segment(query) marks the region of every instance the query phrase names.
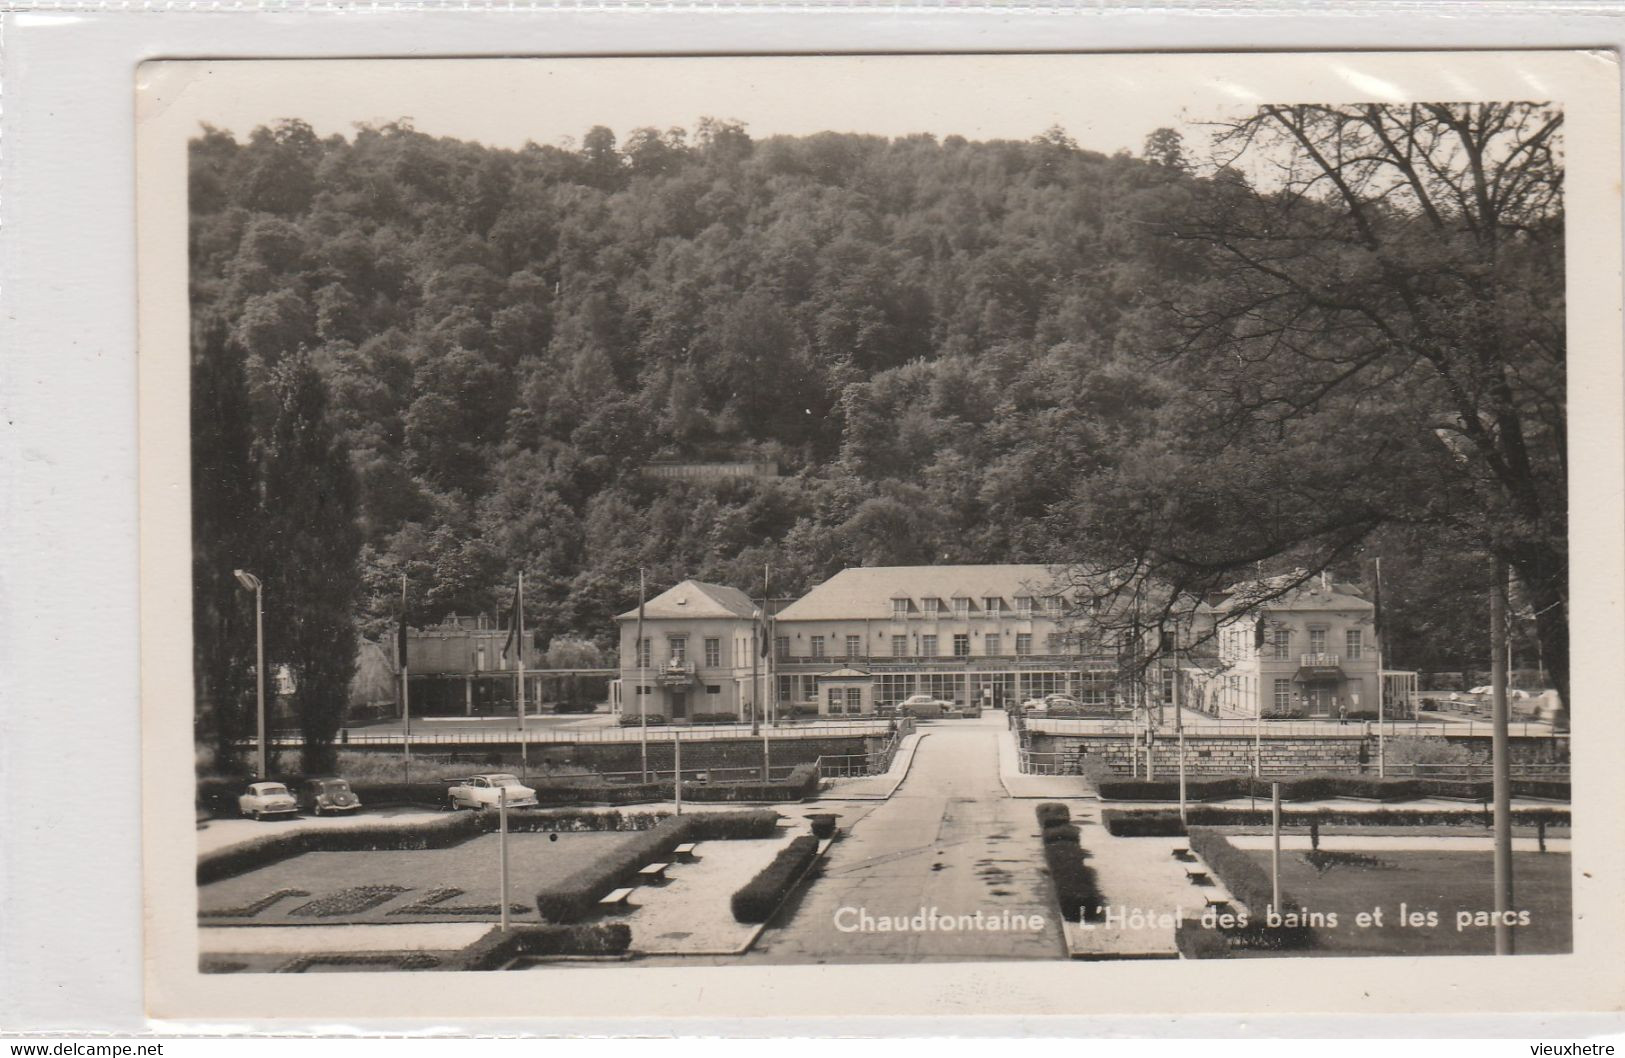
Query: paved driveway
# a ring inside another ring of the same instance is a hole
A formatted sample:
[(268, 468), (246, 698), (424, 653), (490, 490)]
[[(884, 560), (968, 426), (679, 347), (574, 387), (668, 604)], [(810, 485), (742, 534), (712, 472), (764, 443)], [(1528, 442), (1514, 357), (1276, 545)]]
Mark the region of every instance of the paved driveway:
[[(920, 744), (909, 777), (889, 800), (871, 810), (831, 847), (823, 872), (761, 937), (747, 960), (787, 963), (822, 962), (1023, 959), (1065, 958), (1058, 914), (1042, 864), (1033, 802), (1008, 798), (998, 779), (998, 738), (1006, 723), (1002, 714), (992, 713), (979, 720), (935, 721)], [(929, 918), (934, 910), (938, 927), (915, 928), (914, 918)], [(904, 924), (903, 930), (879, 931), (879, 921)], [(1007, 928), (978, 928), (975, 923), (978, 912), (982, 923), (996, 922)], [(865, 916), (875, 924), (873, 932), (865, 928)]]

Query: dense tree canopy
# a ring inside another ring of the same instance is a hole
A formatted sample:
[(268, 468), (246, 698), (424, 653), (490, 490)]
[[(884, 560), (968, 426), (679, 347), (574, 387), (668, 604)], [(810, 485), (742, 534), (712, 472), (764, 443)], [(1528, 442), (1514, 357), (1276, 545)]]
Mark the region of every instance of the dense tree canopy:
[[(613, 614), (635, 604), (638, 566), (659, 586), (690, 575), (754, 589), (768, 566), (773, 594), (796, 594), (848, 564), (1141, 559), (1193, 587), (1259, 563), (1358, 568), (1373, 546), (1419, 554), (1460, 548), (1467, 514), (1485, 511), (1448, 445), (1418, 446), (1416, 429), (1442, 416), (1477, 445), (1445, 378), (1419, 385), (1420, 326), (1488, 327), (1482, 305), (1450, 316), (1449, 305), (1515, 284), (1539, 313), (1494, 300), (1502, 360), (1530, 373), (1518, 400), (1547, 399), (1525, 426), (1543, 454), (1562, 427), (1561, 214), (1532, 181), (1499, 192), (1519, 218), (1489, 272), (1474, 264), (1480, 220), (1448, 207), (1445, 239), (1415, 195), (1376, 206), (1378, 248), (1359, 243), (1360, 223), (1323, 194), (1203, 171), (1177, 133), (1158, 131), (1142, 159), (1083, 151), (1057, 128), (1025, 142), (829, 134), (753, 139), (742, 125), (703, 118), (694, 129), (587, 130), (578, 148), (493, 149), (389, 125), (323, 139), (293, 120), (237, 139), (208, 128), (192, 144), (193, 282), (198, 313), (230, 330), (211, 350), (238, 358), (261, 432), (272, 429), (279, 366), (297, 349), (326, 385), (327, 413), (357, 481), (362, 626), (380, 628), (395, 615), (401, 572), (415, 588), (415, 618), (499, 608), (516, 570), (526, 571), (530, 619), (545, 639), (568, 633), (607, 643)], [(641, 468), (661, 457), (777, 461), (778, 479), (693, 481), (648, 478)], [(1257, 262), (1271, 252), (1295, 254), (1277, 288)], [(1398, 518), (1397, 492), (1441, 482), (1408, 498), (1427, 517)], [(1428, 304), (1414, 313), (1405, 292), (1424, 286)], [(1396, 293), (1388, 261), (1408, 276)]]

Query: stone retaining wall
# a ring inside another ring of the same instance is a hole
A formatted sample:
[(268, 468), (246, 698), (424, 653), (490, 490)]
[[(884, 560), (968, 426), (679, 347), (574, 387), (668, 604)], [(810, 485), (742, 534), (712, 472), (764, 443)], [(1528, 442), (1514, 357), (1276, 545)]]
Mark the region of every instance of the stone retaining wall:
[[(1293, 737), (1269, 736), (1262, 739), (1262, 765), (1264, 773), (1332, 771), (1347, 772), (1364, 765), (1374, 768), (1377, 755), (1377, 738), (1354, 732), (1350, 735)], [(1116, 774), (1129, 775), (1135, 771), (1131, 756), (1136, 753), (1143, 771), (1145, 745), (1121, 734), (1031, 734), (1031, 751), (1060, 754), (1069, 758), (1081, 752), (1085, 759), (1102, 760)], [(1248, 735), (1186, 737), (1186, 774), (1237, 774), (1251, 772), (1255, 757), (1255, 740)], [(1510, 737), (1511, 757), (1514, 764), (1568, 764), (1568, 737), (1530, 737)], [(1171, 735), (1156, 739), (1153, 749), (1153, 767), (1156, 774), (1171, 775), (1178, 769), (1178, 740)], [(1489, 740), (1481, 738), (1445, 739), (1484, 756), (1486, 778)], [(1390, 735), (1389, 747), (1399, 738)]]

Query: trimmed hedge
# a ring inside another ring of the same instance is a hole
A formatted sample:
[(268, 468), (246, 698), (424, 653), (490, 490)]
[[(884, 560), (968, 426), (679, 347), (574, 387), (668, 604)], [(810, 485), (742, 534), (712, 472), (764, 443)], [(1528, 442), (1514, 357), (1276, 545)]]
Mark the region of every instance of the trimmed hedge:
[(1546, 798), (1567, 801), (1571, 800), (1571, 785), (1569, 781), (1522, 779), (1512, 779), (1511, 784), (1511, 793), (1515, 796)]
[(760, 923), (768, 920), (788, 895), (816, 858), (819, 839), (813, 835), (804, 835), (795, 838), (780, 851), (772, 862), (732, 896), (731, 907), (735, 920), (744, 923)]
[[(638, 714), (622, 713), (618, 724), (623, 727), (634, 727), (645, 726), (645, 718)], [(648, 713), (646, 719), (647, 726), (662, 726), (667, 724), (667, 719), (663, 714), (653, 713)]]
[(639, 869), (647, 863), (668, 858), (677, 845), (689, 842), (767, 837), (776, 832), (777, 813), (767, 810), (745, 813), (705, 813), (667, 818), (652, 830), (641, 832), (636, 839), (538, 893), (537, 906), (542, 918), (555, 923), (574, 922), (594, 910), (597, 901), (608, 892), (635, 879)]
[(837, 815), (830, 813), (810, 814), (807, 818), (811, 826), (812, 834), (819, 839), (829, 839), (835, 835)]
[(692, 820), (692, 833), (694, 841), (717, 840), (741, 840), (774, 837), (778, 832), (779, 813), (770, 809), (758, 809), (749, 811), (699, 813), (685, 818)]
[[(1309, 809), (1282, 812), (1282, 826), (1303, 827), (1311, 824), (1349, 826), (1487, 826), (1485, 813), (1446, 809), (1406, 811), (1383, 809), (1356, 811), (1332, 809)], [(1176, 809), (1104, 809), (1101, 822), (1112, 835), (1123, 837), (1154, 836), (1177, 836), (1187, 833)], [(1270, 826), (1272, 810), (1210, 805), (1194, 805), (1187, 808), (1187, 817), (1191, 826)], [(1513, 825), (1568, 826), (1570, 821), (1569, 811), (1560, 807), (1513, 810)]]
[(625, 953), (630, 948), (631, 930), (624, 922), (603, 924), (560, 926), (516, 926), (505, 932), (496, 927), (463, 949), (444, 969), (482, 971), (498, 970), (516, 958), (527, 955), (610, 955)]
[[(1492, 793), (1489, 780), (1464, 780), (1422, 777), (1355, 775), (1310, 775), (1278, 780), (1258, 779), (1243, 775), (1186, 779), (1187, 801), (1230, 800), (1248, 797), (1270, 798), (1272, 781), (1279, 781), (1283, 801), (1307, 801), (1352, 798), (1399, 802), (1431, 797), (1444, 797), (1471, 800), (1487, 800)], [(1178, 800), (1178, 779), (1150, 780), (1109, 778), (1095, 784), (1103, 801)], [(1515, 795), (1568, 799), (1569, 783), (1534, 780), (1513, 780), (1512, 789)]]
[(1098, 921), (1102, 915), (1104, 903), (1094, 870), (1085, 863), (1085, 853), (1078, 841), (1080, 830), (1068, 822), (1055, 823), (1056, 815), (1053, 803), (1037, 806), (1036, 813), (1042, 823), (1046, 816), (1053, 822), (1044, 826), (1042, 831), (1043, 851), (1062, 916), (1069, 922)]
[(691, 725), (708, 725), (731, 724), (743, 722), (740, 717), (732, 713), (720, 712), (713, 713), (697, 713), (689, 718)]
[[(1188, 834), (1189, 846), (1223, 882), (1230, 893), (1244, 904), (1249, 912), (1249, 924), (1244, 928), (1225, 932), (1231, 941), (1249, 949), (1301, 950), (1315, 946), (1314, 930), (1305, 926), (1268, 927), (1265, 923), (1265, 914), (1273, 900), (1273, 886), (1270, 877), (1250, 855), (1232, 845), (1221, 831), (1210, 827), (1192, 826)], [(1284, 889), (1276, 913), (1285, 915), (1298, 913), (1302, 908)]]
[(325, 851), (413, 850), (445, 848), (475, 837), (485, 829), (479, 814), (449, 814), (443, 817), (404, 826), (377, 825), (340, 828), (306, 828), (267, 836), (200, 856), (196, 871), (197, 884), (201, 885), (245, 873), (306, 852)]
[(1041, 827), (1047, 827), (1057, 824), (1070, 822), (1070, 810), (1067, 805), (1056, 802), (1046, 802), (1038, 805), (1035, 810), (1038, 821)]
[(1040, 839), (1046, 844), (1062, 842), (1078, 843), (1082, 834), (1079, 828), (1069, 823), (1061, 823), (1043, 827)]
[[(449, 813), (431, 820), (342, 828), (309, 828), (273, 834), (200, 856), (195, 874), (200, 885), (239, 875), (309, 851), (403, 851), (445, 848), (496, 830), (500, 824), (497, 812), (478, 813)], [(513, 833), (615, 831), (637, 832), (650, 830), (673, 818), (667, 814), (510, 809), (508, 826)], [(767, 837), (776, 832), (777, 812), (766, 809), (742, 812), (715, 812), (687, 818), (699, 819), (697, 840)]]
[(668, 858), (677, 845), (691, 841), (696, 816), (680, 816), (667, 819), (654, 829), (640, 833), (635, 838), (539, 892), (536, 897), (539, 912), (544, 920), (554, 923), (572, 923), (587, 915), (602, 896), (636, 877), (638, 870), (648, 863)]
[(1175, 944), (1181, 956), (1187, 959), (1208, 959), (1229, 958), (1231, 953), (1230, 944), (1225, 933), (1204, 927), (1198, 919), (1182, 918), (1175, 931)]

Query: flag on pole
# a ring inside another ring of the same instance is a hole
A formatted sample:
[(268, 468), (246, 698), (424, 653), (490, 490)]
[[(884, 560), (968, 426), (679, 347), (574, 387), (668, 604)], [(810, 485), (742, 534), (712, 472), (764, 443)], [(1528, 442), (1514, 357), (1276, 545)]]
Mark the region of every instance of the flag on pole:
[(407, 581), (406, 576), (403, 572), (401, 579), (401, 605), (399, 617), (397, 637), (398, 665), (400, 671), (404, 673), (408, 668), (408, 645), (409, 641), (407, 619)]
[(521, 595), (516, 587), (509, 613), (509, 633), (504, 643), (501, 654), (503, 659), (508, 659), (510, 648), (517, 650), (516, 657), (521, 665), (524, 657), (523, 646), (523, 634), (522, 629), (523, 621)]
[(1254, 645), (1256, 650), (1262, 651), (1266, 644), (1266, 622), (1261, 614), (1257, 619), (1255, 625)]
[(1381, 573), (1380, 558), (1376, 558), (1375, 567), (1373, 602), (1374, 607), (1373, 616), (1374, 635), (1380, 641), (1383, 629), (1383, 622), (1381, 592)]

